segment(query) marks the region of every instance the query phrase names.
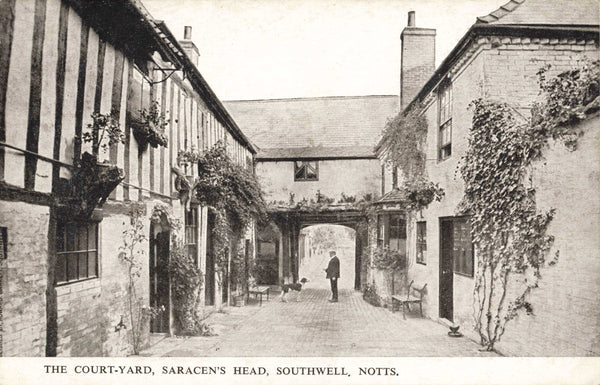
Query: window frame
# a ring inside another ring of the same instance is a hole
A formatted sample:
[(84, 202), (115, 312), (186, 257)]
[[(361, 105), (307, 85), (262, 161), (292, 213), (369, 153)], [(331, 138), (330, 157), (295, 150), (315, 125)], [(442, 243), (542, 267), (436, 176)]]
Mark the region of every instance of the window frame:
[[(184, 215), (184, 221), (185, 249), (189, 257), (190, 250), (194, 251), (192, 256), (196, 265), (198, 264), (199, 244), (199, 238), (198, 234), (199, 226), (199, 218), (198, 207), (192, 206), (189, 210), (185, 210)], [(192, 215), (192, 223), (190, 224), (188, 215)], [(188, 238), (190, 233), (193, 234), (193, 239)]]
[[(55, 286), (62, 286), (93, 279), (100, 278), (100, 262), (99, 235), (100, 230), (99, 222), (93, 221), (75, 221), (69, 220), (61, 221), (59, 220), (56, 226), (55, 243), (55, 276), (54, 280)], [(69, 263), (73, 255), (76, 256), (76, 272), (74, 278), (70, 278)], [(81, 234), (81, 227), (86, 226), (86, 249), (80, 248), (81, 239), (79, 238)], [(83, 253), (86, 253), (85, 268), (86, 273), (83, 277), (80, 267), (81, 257)], [(90, 247), (90, 228), (93, 227), (95, 234), (95, 249)], [(96, 257), (93, 263), (95, 274), (90, 274), (90, 253)], [(76, 234), (77, 239), (70, 245), (67, 236)], [(65, 280), (59, 280), (59, 269), (63, 272), (60, 278), (64, 277)], [(60, 245), (59, 238), (62, 234), (63, 239), (62, 246)], [(61, 258), (64, 258), (64, 264), (59, 264)], [(69, 230), (74, 231), (69, 234)], [(70, 246), (74, 249), (69, 250)]]
[(154, 85), (149, 72), (145, 72), (142, 66), (134, 63), (132, 67), (132, 83), (130, 87), (132, 94), (128, 98), (126, 104), (126, 110), (130, 113), (128, 114), (129, 120), (126, 125), (134, 126), (138, 126), (142, 125), (142, 119), (141, 110), (149, 110), (149, 109), (154, 99)]
[[(319, 181), (319, 163), (317, 160), (307, 161), (300, 161), (294, 160), (294, 181), (297, 181), (301, 182), (306, 181), (310, 182), (315, 181)], [(315, 174), (315, 178), (308, 178), (306, 170), (309, 166)], [(304, 176), (297, 176), (302, 169), (304, 173)], [(310, 164), (313, 162), (314, 166)]]
[[(474, 277), (475, 264), (474, 253), (474, 246), (470, 231), (471, 229), (469, 217), (460, 217), (453, 220), (453, 232), (452, 236), (453, 242), (453, 273), (470, 278)], [(466, 230), (464, 233), (466, 235), (465, 239), (457, 240), (456, 233), (463, 234), (463, 232), (457, 231), (457, 225), (463, 225)], [(470, 265), (466, 259), (464, 262), (460, 259), (466, 256), (470, 258)], [(467, 268), (470, 266), (470, 271), (462, 270), (463, 267)], [(459, 250), (463, 250), (463, 255), (458, 254)], [(468, 251), (468, 256), (464, 251)], [(464, 247), (467, 242), (468, 246)], [(460, 247), (462, 243), (462, 247)]]
[(427, 247), (427, 221), (416, 221), (416, 255), (415, 259), (418, 264), (426, 265)]
[(452, 123), (453, 97), (452, 86), (449, 82), (442, 86), (438, 92), (438, 161), (444, 161), (452, 156)]
[[(406, 255), (407, 249), (407, 224), (406, 217), (400, 212), (384, 212), (377, 214), (377, 246), (381, 248), (384, 247), (397, 251), (402, 252)], [(390, 235), (393, 226), (398, 228), (398, 245), (391, 245), (391, 239)], [(400, 250), (400, 240), (404, 240), (404, 250)], [(398, 225), (393, 225), (392, 223), (395, 216), (398, 220)], [(392, 246), (396, 246), (393, 249)]]

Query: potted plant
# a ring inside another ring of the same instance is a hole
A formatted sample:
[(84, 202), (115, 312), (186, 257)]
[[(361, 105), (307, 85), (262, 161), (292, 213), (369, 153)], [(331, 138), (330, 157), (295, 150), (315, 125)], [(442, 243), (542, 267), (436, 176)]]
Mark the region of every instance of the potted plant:
[(87, 125), (87, 131), (82, 134), (81, 139), (84, 143), (91, 143), (92, 152), (84, 152), (74, 165), (73, 174), (70, 184), (70, 193), (67, 200), (73, 215), (78, 216), (89, 217), (95, 208), (101, 206), (116, 187), (124, 178), (124, 171), (107, 160), (100, 162), (99, 157), (100, 151), (106, 152), (113, 146), (124, 143), (124, 136), (117, 119), (113, 114), (106, 114), (94, 113), (91, 117), (93, 122)]
[(164, 114), (160, 111), (160, 107), (158, 101), (153, 101), (148, 109), (143, 108), (140, 112), (141, 116), (141, 120), (132, 125), (133, 130), (133, 134), (142, 150), (146, 149), (148, 144), (155, 148), (159, 146), (168, 147), (168, 139), (165, 132), (168, 122), (165, 118)]

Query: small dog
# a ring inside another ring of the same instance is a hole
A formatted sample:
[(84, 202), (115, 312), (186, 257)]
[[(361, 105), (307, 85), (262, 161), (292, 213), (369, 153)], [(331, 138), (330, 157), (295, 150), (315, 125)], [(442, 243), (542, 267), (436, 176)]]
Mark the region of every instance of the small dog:
[(287, 293), (290, 291), (296, 291), (297, 293), (296, 298), (296, 302), (299, 302), (299, 298), (301, 290), (304, 284), (309, 281), (308, 279), (304, 278), (302, 278), (299, 283), (294, 283), (286, 284), (282, 283), (281, 288), (282, 294), (281, 292), (281, 297), (280, 297), (282, 302), (287, 302), (286, 297)]

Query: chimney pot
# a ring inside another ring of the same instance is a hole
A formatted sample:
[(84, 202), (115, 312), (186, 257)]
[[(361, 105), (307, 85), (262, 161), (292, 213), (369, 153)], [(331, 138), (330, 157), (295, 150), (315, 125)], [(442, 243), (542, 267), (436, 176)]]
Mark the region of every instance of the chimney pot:
[(408, 27), (414, 27), (416, 26), (415, 19), (415, 11), (409, 11), (408, 14)]
[(190, 26), (185, 26), (184, 29), (184, 40), (191, 40), (192, 31), (192, 27)]

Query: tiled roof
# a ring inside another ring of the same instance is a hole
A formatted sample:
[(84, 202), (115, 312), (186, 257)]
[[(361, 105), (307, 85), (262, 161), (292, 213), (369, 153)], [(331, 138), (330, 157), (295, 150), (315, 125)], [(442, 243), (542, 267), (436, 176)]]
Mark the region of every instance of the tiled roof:
[(375, 95), (368, 96), (328, 97), (256, 100), (244, 101), (225, 101), (224, 105), (244, 132), (259, 148), (259, 158), (328, 157), (362, 157), (374, 154), (373, 149), (379, 138), (387, 120), (398, 112), (398, 95)]
[(268, 148), (259, 150), (256, 158), (260, 160), (279, 159), (283, 159), (287, 158), (292, 159), (326, 159), (355, 158), (375, 158), (373, 146), (331, 147), (315, 146), (313, 147), (281, 148)]
[(495, 24), (528, 25), (599, 25), (599, 13), (598, 0), (510, 0), (510, 1), (491, 13), (477, 18), (477, 23)]
[(403, 190), (396, 188), (395, 188), (388, 192), (375, 202), (376, 204), (393, 203), (402, 203), (408, 201), (407, 193)]

